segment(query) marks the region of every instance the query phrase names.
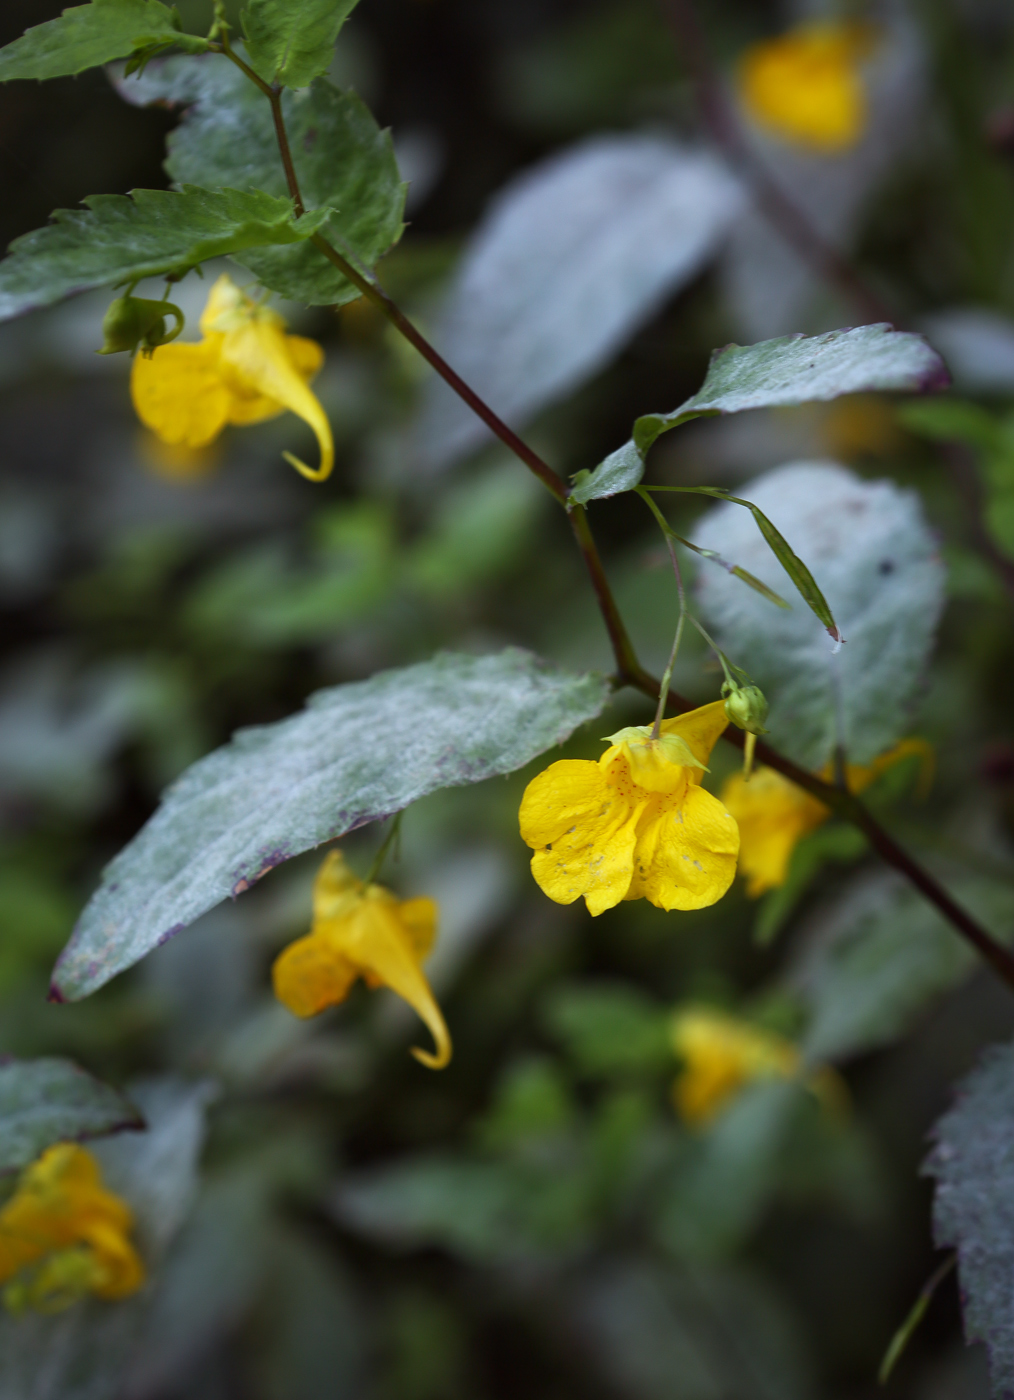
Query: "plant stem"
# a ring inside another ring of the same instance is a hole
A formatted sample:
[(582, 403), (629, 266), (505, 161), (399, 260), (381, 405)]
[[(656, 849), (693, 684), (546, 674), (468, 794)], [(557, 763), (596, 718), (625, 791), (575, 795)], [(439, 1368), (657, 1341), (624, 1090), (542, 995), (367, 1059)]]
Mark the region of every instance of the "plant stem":
[(815, 228), (806, 215), (772, 177), (746, 139), (723, 90), (722, 84), (710, 58), (693, 0), (662, 0), (663, 9), (673, 30), (680, 53), (684, 55), (696, 92), (698, 107), (714, 140), (750, 188), (757, 206), (773, 226), (823, 279), (835, 286), (853, 302), (866, 320), (875, 322), (892, 321), (896, 318), (881, 297), (870, 288), (849, 260)]
[[(632, 686), (653, 698), (660, 696), (661, 686), (640, 664), (609, 584), (583, 505), (569, 502), (566, 485), (550, 466), (512, 431), (442, 358), (376, 281), (364, 275), (317, 233), (311, 239), (315, 247), (370, 300), (517, 457), (532, 471), (567, 511), (611, 642), (616, 665), (615, 684)], [(1014, 957), (971, 918), (926, 871), (885, 832), (859, 800), (802, 769), (760, 741), (756, 746), (758, 760), (777, 770), (864, 831), (871, 844), (886, 862), (902, 872), (975, 948), (999, 976), (1014, 990)], [(223, 34), (222, 50), (265, 94), (271, 103), (283, 166), (294, 206), (300, 214), (305, 210), (285, 127), (280, 91), (263, 82), (229, 47), (227, 34)], [(681, 713), (695, 707), (670, 689), (661, 695)], [(740, 749), (744, 747), (744, 733), (730, 726), (723, 736)]]

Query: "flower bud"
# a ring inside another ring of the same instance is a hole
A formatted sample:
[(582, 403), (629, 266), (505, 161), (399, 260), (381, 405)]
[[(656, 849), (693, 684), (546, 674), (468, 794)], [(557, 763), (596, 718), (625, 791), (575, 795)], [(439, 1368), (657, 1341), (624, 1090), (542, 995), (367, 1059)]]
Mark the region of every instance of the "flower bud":
[[(128, 352), (133, 356), (140, 345), (144, 354), (150, 355), (154, 349), (176, 338), (182, 330), (185, 323), (182, 311), (170, 302), (136, 298), (129, 294), (115, 299), (108, 308), (103, 321), (104, 345), (97, 353), (104, 354)], [(176, 323), (171, 332), (166, 333), (165, 320), (166, 315), (172, 316)]]
[(767, 732), (764, 726), (769, 707), (766, 698), (760, 688), (754, 685), (730, 688), (727, 684), (722, 691), (728, 691), (725, 701), (725, 711), (730, 721), (738, 727), (754, 735), (759, 735)]

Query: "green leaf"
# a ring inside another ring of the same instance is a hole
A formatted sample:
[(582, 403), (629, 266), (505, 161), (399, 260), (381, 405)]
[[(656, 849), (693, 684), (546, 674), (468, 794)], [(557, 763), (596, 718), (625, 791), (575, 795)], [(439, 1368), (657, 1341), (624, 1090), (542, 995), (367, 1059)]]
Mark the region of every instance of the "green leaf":
[(988, 409), (973, 402), (949, 395), (935, 400), (915, 401), (898, 406), (898, 422), (910, 432), (935, 440), (964, 442), (987, 451), (993, 451), (1002, 445), (1004, 437), (1002, 426)]
[(208, 259), (266, 243), (293, 244), (310, 236), (327, 218), (323, 209), (294, 220), (291, 201), (260, 193), (186, 187), (181, 192), (137, 190), (129, 197), (117, 195), (90, 195), (85, 210), (57, 210), (50, 225), (16, 239), (0, 267), (0, 322), (53, 303), (78, 292), (164, 274), (180, 275)]
[(602, 711), (610, 693), (605, 677), (566, 673), (517, 648), (485, 657), (441, 653), (430, 661), (317, 693), (304, 711), (276, 724), (240, 731), (232, 742), (194, 765), (169, 789), (158, 812), (106, 870), (103, 883), (84, 912), (57, 966), (54, 995), (71, 1001), (86, 996), (227, 897), (240, 894), (280, 862), (397, 811), (433, 791), (517, 770)]
[(814, 337), (786, 336), (745, 347), (731, 345), (714, 353), (702, 390), (671, 413), (642, 415), (635, 423), (631, 442), (611, 455), (572, 492), (573, 500), (584, 503), (631, 489), (640, 481), (647, 452), (660, 435), (696, 417), (829, 400), (848, 394), (876, 391), (929, 392), (945, 388), (949, 382), (943, 361), (920, 335), (897, 332), (884, 323), (829, 332)]
[(990, 1048), (979, 1067), (959, 1085), (955, 1106), (936, 1123), (933, 1133), (936, 1144), (923, 1170), (936, 1181), (933, 1218), (935, 1244), (957, 1249), (965, 1331), (968, 1342), (984, 1342), (988, 1349), (993, 1396), (1006, 1397), (1014, 1391), (1014, 1320), (1011, 1308), (1011, 1280), (1014, 1264), (1014, 1045)]
[(207, 40), (180, 32), (178, 17), (172, 9), (156, 0), (92, 0), (92, 3), (64, 10), (62, 16), (30, 29), (20, 38), (0, 50), (0, 81), (23, 79), (43, 80), (75, 74), (146, 49), (174, 45), (195, 53), (207, 50)]
[(269, 82), (292, 88), (305, 87), (315, 78), (325, 73), (332, 61), (335, 42), (340, 29), (358, 0), (250, 0), (241, 17), (250, 62), (260, 76)]
[[(282, 104), (301, 193), (308, 208), (330, 210), (319, 231), (342, 252), (350, 250), (360, 262), (371, 268), (401, 238), (406, 187), (401, 181), (389, 132), (381, 131), (367, 108), (354, 93), (343, 93), (326, 79), (317, 79), (307, 93), (284, 93)], [(199, 61), (172, 59), (152, 64), (142, 77), (116, 80), (119, 94), (135, 105), (185, 106), (184, 118), (168, 139), (167, 172), (176, 183), (263, 191), (283, 198), (288, 192), (268, 101), (226, 58), (210, 54)], [(261, 248), (238, 259), (271, 289), (288, 298), (311, 304), (343, 304), (360, 296), (359, 291), (310, 243), (292, 247)]]
[[(816, 926), (814, 940), (790, 975), (808, 1008), (811, 1019), (803, 1044), (810, 1059), (845, 1058), (885, 1046), (904, 1034), (939, 997), (965, 980), (977, 965), (976, 956), (921, 894), (894, 876), (879, 874), (857, 881), (844, 898), (838, 897), (826, 922)], [(956, 898), (994, 931), (1003, 936), (1014, 920), (1014, 888), (986, 878), (966, 876), (948, 883)]]
[(22, 1169), (55, 1142), (81, 1140), (129, 1128), (144, 1128), (144, 1122), (134, 1107), (116, 1091), (64, 1059), (48, 1058), (29, 1061), (0, 1060), (0, 1174)]
[(598, 983), (559, 986), (547, 1000), (543, 1009), (543, 1020), (554, 1036), (564, 1044), (570, 1057), (585, 1075), (612, 1078), (657, 1074), (673, 1067), (674, 1059), (670, 1033), (671, 1011), (625, 983)]
[[(740, 488), (806, 561), (846, 642), (834, 656), (824, 630), (827, 621), (799, 608), (779, 611), (718, 569), (699, 570), (694, 584), (704, 621), (717, 643), (762, 688), (771, 705), (767, 723), (773, 745), (813, 772), (827, 764), (840, 737), (852, 762), (867, 763), (910, 732), (944, 599), (945, 577), (937, 539), (925, 519), (919, 496), (888, 481), (866, 481), (844, 468), (825, 463), (794, 463), (765, 474)], [(692, 533), (696, 544), (721, 551), (781, 594), (790, 586), (790, 577), (744, 510), (725, 501), (703, 516)]]

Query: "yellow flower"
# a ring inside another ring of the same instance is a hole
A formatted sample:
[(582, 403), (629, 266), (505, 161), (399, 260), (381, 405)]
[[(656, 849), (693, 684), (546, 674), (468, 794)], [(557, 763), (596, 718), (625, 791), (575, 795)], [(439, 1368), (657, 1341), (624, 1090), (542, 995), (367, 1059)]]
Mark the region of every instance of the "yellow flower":
[(685, 1121), (693, 1126), (701, 1126), (712, 1120), (749, 1083), (762, 1078), (794, 1078), (799, 1071), (801, 1059), (798, 1049), (787, 1039), (733, 1016), (705, 1006), (690, 1006), (674, 1015), (671, 1030), (673, 1051), (684, 1061), (684, 1068), (673, 1085), (673, 1098), (678, 1111)]
[(247, 425), (273, 418), (288, 409), (304, 420), (316, 434), (321, 453), (320, 467), (314, 471), (288, 452), (282, 455), (307, 479), (323, 482), (331, 473), (334, 454), (330, 425), (321, 405), (307, 385), (323, 363), (323, 349), (313, 340), (285, 334), (285, 321), (276, 311), (255, 302), (223, 274), (212, 287), (200, 324), (204, 339), (197, 343), (176, 342), (156, 348), (151, 357), (135, 357), (130, 382), (133, 402), (141, 421), (167, 443), (197, 449), (213, 441), (227, 424)]
[(3, 1302), (15, 1312), (29, 1306), (43, 1312), (57, 1312), (89, 1293), (108, 1300), (119, 1300), (139, 1290), (145, 1280), (144, 1266), (129, 1238), (133, 1222), (132, 1212), (122, 1200), (103, 1187), (98, 1163), (90, 1153), (74, 1143), (60, 1143), (51, 1147), (23, 1173), (16, 1190), (0, 1212), (0, 1283), (6, 1284)]
[(590, 913), (597, 915), (624, 900), (644, 897), (663, 910), (703, 908), (721, 899), (734, 878), (739, 841), (737, 825), (719, 800), (699, 786), (712, 748), (728, 723), (722, 700), (662, 723), (660, 740), (651, 742), (649, 728), (621, 730), (599, 761), (560, 760), (529, 783), (520, 808), (520, 835), (536, 852), (531, 863), (535, 880), (552, 900), (567, 905), (583, 895)]
[(740, 60), (739, 89), (745, 108), (758, 124), (793, 142), (825, 152), (842, 151), (858, 143), (867, 125), (867, 100), (860, 64), (872, 45), (870, 27), (854, 23), (819, 22), (800, 25), (780, 37), (753, 45)]
[(345, 999), (359, 975), (372, 988), (388, 986), (411, 1005), (431, 1031), (437, 1048), (436, 1056), (416, 1047), (410, 1052), (425, 1066), (439, 1070), (450, 1062), (452, 1049), (447, 1027), (420, 965), (434, 943), (438, 910), (433, 900), (418, 897), (401, 903), (393, 893), (376, 884), (364, 884), (349, 871), (340, 852), (334, 850), (324, 861), (314, 884), (312, 932), (287, 947), (276, 960), (273, 969), (274, 993), (296, 1016), (309, 1017)]
[[(740, 773), (731, 776), (722, 787), (722, 800), (740, 827), (739, 871), (747, 878), (747, 895), (753, 899), (785, 882), (794, 849), (799, 840), (824, 823), (832, 813), (828, 807), (773, 769), (761, 766), (747, 782)], [(906, 758), (917, 755), (923, 759), (923, 784), (932, 771), (932, 750), (924, 740), (907, 738), (867, 765), (846, 765), (846, 777), (850, 791), (860, 793), (884, 772)], [(820, 775), (830, 782), (833, 774), (830, 764)]]

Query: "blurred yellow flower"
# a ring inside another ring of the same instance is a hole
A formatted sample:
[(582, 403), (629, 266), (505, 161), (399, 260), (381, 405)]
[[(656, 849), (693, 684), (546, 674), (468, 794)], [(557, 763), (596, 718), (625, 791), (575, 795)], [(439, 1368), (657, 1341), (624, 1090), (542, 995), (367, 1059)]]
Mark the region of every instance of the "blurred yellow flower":
[(739, 1018), (709, 1007), (691, 1005), (677, 1012), (671, 1024), (671, 1040), (674, 1051), (684, 1061), (684, 1068), (673, 1084), (673, 1097), (676, 1108), (685, 1121), (692, 1126), (703, 1126), (717, 1116), (748, 1083), (764, 1078), (795, 1078), (802, 1061), (798, 1049), (788, 1040)]
[(819, 22), (800, 25), (777, 38), (755, 44), (741, 57), (738, 76), (741, 99), (748, 113), (761, 126), (790, 141), (824, 152), (842, 151), (858, 143), (867, 125), (866, 91), (860, 65), (871, 46), (870, 26), (854, 23)]
[(90, 1153), (74, 1143), (61, 1143), (51, 1147), (24, 1171), (15, 1192), (0, 1211), (0, 1283), (5, 1284), (3, 1303), (14, 1312), (30, 1307), (42, 1312), (58, 1312), (89, 1293), (110, 1301), (124, 1298), (140, 1289), (145, 1280), (144, 1266), (129, 1237), (133, 1222), (132, 1212), (122, 1200), (103, 1187), (98, 1163)]
[(652, 741), (649, 727), (624, 729), (611, 737), (614, 741), (598, 761), (561, 759), (528, 784), (520, 809), (520, 835), (536, 852), (531, 863), (535, 880), (551, 899), (566, 905), (583, 895), (590, 913), (595, 916), (625, 900), (644, 898), (664, 910), (703, 908), (721, 899), (734, 878), (739, 841), (737, 825), (719, 800), (699, 786), (713, 747), (728, 723), (723, 701), (719, 701), (662, 723), (660, 739)]
[(401, 902), (392, 892), (376, 884), (366, 884), (351, 874), (340, 851), (332, 851), (324, 861), (314, 883), (312, 931), (283, 950), (273, 965), (273, 983), (276, 996), (295, 1015), (306, 1018), (343, 1001), (360, 975), (371, 989), (387, 985), (413, 1007), (432, 1033), (437, 1049), (436, 1055), (415, 1047), (411, 1053), (423, 1064), (432, 1069), (443, 1069), (451, 1060), (452, 1048), (447, 1027), (420, 965), (434, 943), (438, 911), (435, 902), (424, 897)]
[(254, 301), (223, 274), (212, 287), (200, 324), (204, 339), (197, 343), (176, 342), (156, 348), (150, 357), (137, 356), (132, 365), (131, 390), (134, 406), (142, 422), (167, 443), (197, 449), (213, 441), (227, 424), (244, 425), (262, 422), (289, 410), (307, 422), (317, 437), (322, 461), (314, 470), (286, 451), (284, 458), (309, 480), (324, 481), (331, 473), (334, 455), (333, 440), (328, 417), (307, 384), (323, 364), (323, 351), (315, 341), (285, 333), (285, 320), (275, 311)]
[[(832, 813), (828, 807), (773, 769), (761, 766), (747, 782), (739, 772), (731, 776), (722, 787), (722, 800), (738, 824), (740, 832), (739, 870), (747, 879), (747, 895), (753, 899), (785, 882), (794, 849), (800, 839), (824, 823)], [(850, 791), (860, 793), (882, 774), (902, 760), (914, 756), (922, 758), (922, 786), (926, 785), (932, 771), (932, 748), (925, 741), (913, 738), (902, 741), (867, 765), (846, 765), (846, 777)], [(820, 775), (828, 782), (834, 775), (829, 765)]]

